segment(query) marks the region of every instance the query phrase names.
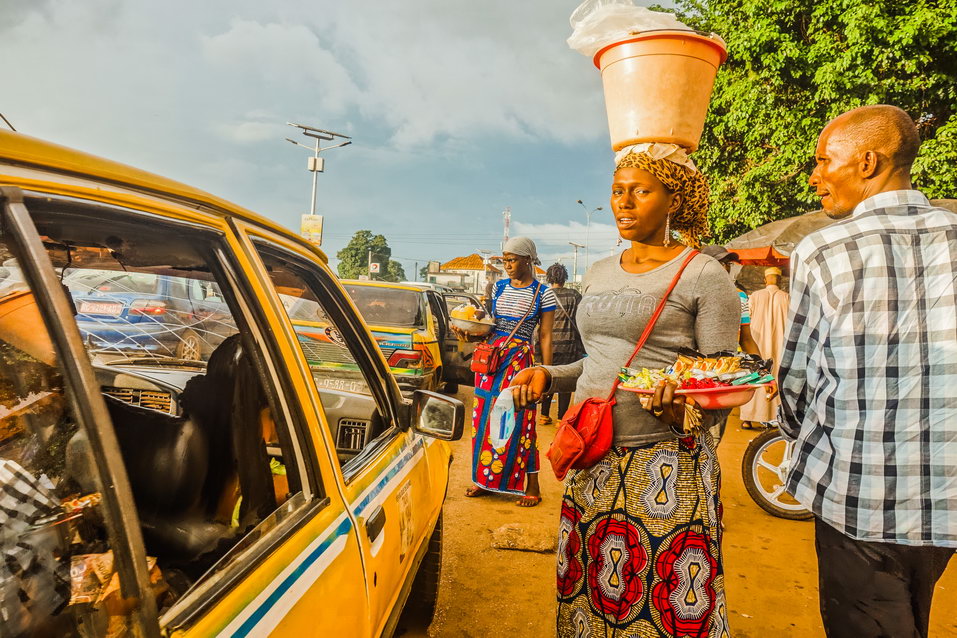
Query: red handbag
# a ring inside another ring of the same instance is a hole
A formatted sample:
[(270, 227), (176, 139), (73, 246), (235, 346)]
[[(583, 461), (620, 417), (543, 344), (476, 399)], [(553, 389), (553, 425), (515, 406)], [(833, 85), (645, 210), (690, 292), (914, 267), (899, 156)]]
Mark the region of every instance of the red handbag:
[[(607, 399), (593, 397), (577, 403), (567, 410), (546, 455), (557, 478), (562, 481), (571, 469), (587, 469), (602, 459), (611, 448), (613, 437), (613, 408), (616, 403), (615, 395), (620, 382), (617, 375)], [(625, 366), (630, 366), (650, 335), (665, 306), (667, 299), (677, 284), (685, 268), (699, 252), (693, 250), (682, 264), (648, 322)]]
[[(504, 349), (485, 342), (476, 345), (471, 361), (470, 368), (472, 372), (488, 375), (494, 375), (501, 366)], [(535, 307), (541, 287), (541, 281), (536, 287), (531, 304), (524, 315), (514, 328), (504, 343), (507, 345)]]

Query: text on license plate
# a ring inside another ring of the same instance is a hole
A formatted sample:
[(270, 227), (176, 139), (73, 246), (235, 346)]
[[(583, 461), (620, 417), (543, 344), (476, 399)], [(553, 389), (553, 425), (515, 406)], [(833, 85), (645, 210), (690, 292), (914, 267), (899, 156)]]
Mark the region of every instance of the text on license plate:
[(123, 307), (123, 303), (111, 302), (94, 302), (84, 301), (79, 304), (78, 313), (83, 314), (114, 315), (121, 314)]

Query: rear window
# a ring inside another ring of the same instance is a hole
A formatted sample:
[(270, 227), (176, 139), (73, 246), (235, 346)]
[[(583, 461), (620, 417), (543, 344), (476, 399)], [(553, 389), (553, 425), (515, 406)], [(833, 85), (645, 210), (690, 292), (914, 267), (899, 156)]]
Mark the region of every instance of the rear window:
[(104, 292), (121, 293), (154, 294), (158, 293), (158, 275), (147, 273), (117, 273), (113, 271), (99, 270), (73, 272), (64, 277), (64, 283), (73, 292)]
[(425, 326), (425, 307), (422, 293), (410, 290), (353, 284), (344, 286), (366, 322), (374, 326), (421, 328)]

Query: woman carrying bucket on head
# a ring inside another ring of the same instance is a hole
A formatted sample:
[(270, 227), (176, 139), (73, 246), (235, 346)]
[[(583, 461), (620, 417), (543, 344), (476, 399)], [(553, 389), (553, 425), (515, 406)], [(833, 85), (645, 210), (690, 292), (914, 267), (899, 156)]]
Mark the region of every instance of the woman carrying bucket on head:
[[(645, 407), (637, 394), (620, 391), (616, 381), (623, 365), (654, 370), (670, 367), (683, 347), (710, 354), (736, 348), (740, 308), (730, 277), (716, 261), (695, 251), (707, 229), (708, 185), (685, 152), (696, 147), (707, 108), (707, 93), (698, 117), (683, 123), (688, 103), (643, 105), (645, 93), (662, 102), (659, 92), (647, 91), (651, 78), (666, 78), (670, 63), (680, 81), (695, 75), (682, 51), (697, 55), (700, 44), (710, 56), (711, 40), (688, 31), (644, 34), (627, 27), (617, 40), (593, 42), (602, 71), (616, 161), (610, 201), (619, 235), (631, 245), (626, 251), (595, 263), (584, 276), (577, 320), (588, 357), (568, 365), (534, 367), (515, 376), (512, 391), (518, 408), (538, 399), (546, 392), (575, 390), (578, 402), (567, 414), (584, 416), (582, 425), (611, 430), (611, 447), (605, 453), (597, 438), (578, 437), (579, 445), (589, 447), (588, 462), (567, 474), (559, 530), (557, 581), (559, 636), (689, 636), (695, 638), (729, 635), (720, 536), (719, 467), (708, 428), (727, 414), (727, 410), (704, 410), (678, 393), (676, 383), (661, 381)], [(568, 432), (570, 421), (560, 429), (548, 456), (559, 476), (568, 470), (567, 458), (580, 459), (583, 455)], [(618, 20), (619, 4), (589, 0), (581, 8), (597, 8), (593, 15), (575, 12), (585, 30)], [(605, 411), (598, 414), (580, 401), (593, 398)], [(648, 10), (632, 7), (641, 20)], [(667, 48), (679, 54), (669, 62)]]
[[(513, 422), (509, 413), (504, 420), (497, 415), (492, 424), (493, 407), (502, 389), (507, 388), (516, 374), (532, 364), (532, 338), (537, 327), (543, 362), (551, 364), (552, 358), (552, 324), (557, 304), (554, 291), (534, 278), (534, 266), (538, 259), (535, 244), (528, 238), (518, 237), (507, 240), (503, 252), (503, 264), (508, 277), (495, 283), (492, 295), (491, 307), (496, 326), (486, 343), (497, 350), (494, 368), (476, 374), (473, 418), (472, 485), (465, 496), (476, 497), (492, 492), (522, 494), (516, 505), (532, 508), (541, 501), (538, 473), (540, 463), (536, 432), (536, 411), (534, 405), (515, 412)], [(452, 327), (461, 337), (468, 335)]]
[[(708, 427), (728, 411), (703, 411), (684, 403), (671, 384), (659, 387), (649, 410), (643, 407), (637, 394), (618, 391), (613, 409), (613, 447), (596, 466), (570, 473), (565, 481), (558, 549), (558, 636), (604, 635), (611, 629), (618, 635), (695, 636), (722, 635), (727, 626), (720, 538), (719, 468)], [(677, 281), (659, 318), (632, 366), (657, 370), (673, 363), (680, 347), (713, 353), (735, 348), (740, 309), (730, 277), (713, 258), (691, 252), (706, 227), (708, 185), (679, 148), (654, 146), (643, 151), (626, 152), (617, 164), (612, 187), (611, 204), (620, 235), (632, 245), (622, 253), (595, 263), (585, 275), (577, 322), (589, 356), (570, 365), (535, 367), (518, 374), (512, 382), (521, 404), (539, 399), (546, 391), (576, 391), (576, 399), (605, 396), (672, 281)], [(680, 428), (693, 409), (705, 427), (701, 435), (677, 437), (672, 428)]]

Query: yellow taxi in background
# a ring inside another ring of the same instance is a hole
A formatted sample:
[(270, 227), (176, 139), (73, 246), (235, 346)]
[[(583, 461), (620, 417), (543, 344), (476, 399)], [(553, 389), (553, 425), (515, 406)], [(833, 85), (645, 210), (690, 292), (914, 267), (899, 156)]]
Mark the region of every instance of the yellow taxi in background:
[[(474, 385), (474, 377), (469, 364), (475, 344), (459, 340), (450, 329), (449, 305), (470, 304), (480, 308), (480, 302), (468, 293), (441, 292), (417, 284), (374, 281), (342, 280), (342, 284), (367, 323), (401, 389), (408, 391), (418, 389), (456, 391), (458, 384)], [(317, 355), (309, 363), (334, 368), (348, 366), (349, 361), (335, 361), (333, 356), (325, 356), (337, 336), (320, 323), (297, 323), (296, 328), (303, 351)]]
[[(402, 615), (427, 624), (435, 607), (441, 551), (442, 513), (452, 455), (447, 441), (461, 437), (465, 409), (456, 399), (421, 390), (404, 399), (364, 321), (317, 249), (273, 222), (199, 190), (121, 165), (11, 132), (0, 132), (0, 503), (0, 614), (3, 636), (390, 636)], [(296, 325), (323, 323), (335, 337), (333, 357), (350, 365), (334, 371), (339, 385), (327, 383), (329, 370), (303, 351)]]

